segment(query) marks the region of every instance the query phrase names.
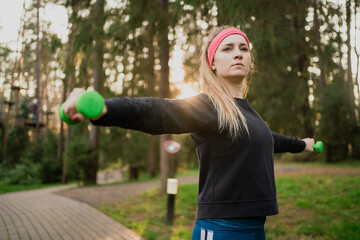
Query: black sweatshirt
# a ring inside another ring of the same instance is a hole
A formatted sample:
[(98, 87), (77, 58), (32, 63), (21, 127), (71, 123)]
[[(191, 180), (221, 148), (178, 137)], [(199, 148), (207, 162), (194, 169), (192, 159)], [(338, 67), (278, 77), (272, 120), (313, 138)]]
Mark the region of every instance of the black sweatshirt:
[(107, 114), (97, 121), (92, 121), (94, 125), (115, 126), (141, 131), (152, 134), (179, 133), (190, 133), (195, 145), (200, 164), (200, 168), (197, 219), (216, 218), (236, 218), (266, 216), (278, 214), (274, 173), (273, 153), (288, 152), (294, 153), (303, 151), (305, 147), (305, 142), (293, 137), (288, 137), (271, 131), (266, 124), (245, 99), (235, 98), (237, 104), (246, 119), (250, 136), (244, 130), (235, 142), (231, 140), (226, 131), (219, 132), (217, 114), (215, 109), (209, 98), (204, 93), (196, 96), (181, 100), (175, 100), (156, 98), (114, 98), (106, 100)]

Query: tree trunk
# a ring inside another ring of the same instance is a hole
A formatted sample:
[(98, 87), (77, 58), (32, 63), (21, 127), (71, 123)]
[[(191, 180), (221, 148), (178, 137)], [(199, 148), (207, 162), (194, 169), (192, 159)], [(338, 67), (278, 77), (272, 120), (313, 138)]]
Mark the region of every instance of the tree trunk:
[(351, 26), (351, 1), (347, 0), (346, 5), (346, 15), (347, 35), (347, 42), (346, 40), (347, 48), (347, 80), (349, 87), (349, 94), (351, 103), (350, 104), (351, 107), (350, 114), (352, 120), (355, 121), (355, 103), (354, 88), (354, 84), (352, 75), (352, 71), (351, 50), (352, 50), (351, 43), (351, 32), (350, 34)]
[[(74, 53), (74, 46), (75, 34), (77, 30), (77, 26), (73, 18), (77, 16), (78, 9), (78, 5), (72, 5), (72, 9), (73, 13), (70, 15), (69, 22), (72, 22), (71, 29), (69, 34), (69, 38), (67, 43), (67, 47), (65, 71), (66, 77), (63, 83), (64, 85), (62, 99), (61, 103), (64, 103), (66, 99), (68, 91), (74, 82), (75, 78)], [(66, 142), (64, 147), (64, 129), (65, 123), (61, 121), (60, 131), (59, 135), (58, 144), (57, 159), (58, 163), (63, 164), (62, 180), (63, 184), (67, 182), (67, 164), (66, 162), (68, 158), (68, 151), (69, 143), (71, 136), (71, 126), (67, 125), (66, 138)], [(64, 161), (63, 154), (63, 150), (65, 154), (65, 159)]]
[[(359, 102), (360, 94), (359, 78), (360, 66), (360, 54), (357, 47), (359, 46), (355, 44), (354, 49), (354, 50), (356, 57), (356, 68), (355, 83), (358, 99), (357, 99)], [(357, 19), (357, 9), (359, 6), (359, 1), (355, 1), (354, 14), (355, 32), (358, 32)], [(356, 113), (357, 119), (357, 123), (359, 126), (360, 122), (359, 109), (357, 106), (357, 115)], [(357, 42), (357, 34), (354, 35), (355, 41), (356, 44)], [(360, 29), (359, 30), (360, 32)]]
[[(160, 26), (159, 46), (160, 50), (159, 53), (161, 69), (160, 76), (160, 96), (163, 98), (170, 98), (169, 75), (169, 55), (170, 49), (168, 37), (169, 29), (169, 9), (168, 11), (169, 4), (169, 0), (160, 0)], [(170, 154), (166, 152), (163, 146), (164, 141), (172, 139), (170, 134), (165, 134), (160, 137), (160, 159), (161, 181), (161, 192), (166, 193), (167, 179), (174, 176), (170, 176)]]
[(351, 137), (351, 154), (353, 158), (359, 158), (360, 153), (359, 148), (359, 143), (357, 142), (358, 136), (357, 137), (358, 127), (358, 123), (356, 119), (355, 97), (354, 94), (354, 83), (352, 74), (352, 70), (351, 49), (352, 51), (351, 42), (351, 1), (347, 0), (346, 5), (346, 14), (347, 36), (347, 42), (346, 40), (347, 48), (347, 79), (349, 91), (350, 101), (350, 117), (352, 126)]
[[(153, 43), (154, 39), (155, 28), (155, 24), (151, 23), (147, 26), (145, 36), (146, 36), (147, 44), (148, 50), (149, 48), (148, 55), (149, 55), (147, 63), (148, 74), (145, 75), (145, 79), (147, 83), (147, 95), (154, 97), (155, 95), (155, 89), (154, 91), (156, 76), (154, 71), (155, 61), (155, 52)], [(148, 172), (151, 177), (155, 177), (157, 172), (159, 152), (159, 136), (152, 136), (149, 140), (149, 145), (150, 145), (149, 149), (148, 160)]]
[(317, 49), (316, 48), (316, 53), (319, 59), (320, 77), (320, 99), (322, 102), (324, 95), (325, 89), (327, 84), (326, 83), (325, 66), (323, 58), (322, 49), (319, 20), (318, 13), (318, 8), (319, 8), (317, 0), (313, 0), (314, 16), (313, 16), (315, 35), (315, 41)]
[(148, 158), (148, 172), (151, 177), (155, 177), (157, 172), (158, 166), (158, 162), (157, 160), (159, 156), (159, 137), (157, 136), (151, 136), (149, 144), (150, 146)]
[[(104, 12), (105, 0), (97, 0), (95, 4), (94, 11), (94, 19), (93, 25), (94, 31), (94, 42), (93, 67), (94, 89), (101, 94), (103, 91), (104, 74), (103, 67), (103, 56), (104, 36), (104, 32), (103, 28), (105, 23)], [(98, 126), (91, 125), (90, 136), (90, 147), (91, 151), (89, 167), (85, 170), (84, 183), (86, 185), (91, 185), (96, 184), (96, 177), (98, 168), (99, 154), (100, 130)]]
[(298, 8), (299, 10), (297, 14), (294, 18), (294, 26), (297, 36), (303, 36), (297, 40), (297, 49), (300, 50), (298, 54), (297, 65), (298, 70), (301, 74), (300, 78), (301, 82), (300, 88), (301, 90), (300, 94), (302, 99), (302, 103), (300, 107), (303, 118), (302, 127), (303, 131), (301, 136), (308, 137), (313, 136), (314, 132), (313, 125), (313, 119), (308, 98), (309, 96), (309, 89), (308, 84), (309, 74), (308, 70), (309, 64), (309, 57), (306, 53), (308, 52), (306, 48), (308, 44), (307, 44), (305, 39), (306, 35), (305, 29), (306, 21), (307, 9), (300, 6)]
[(35, 118), (36, 123), (35, 140), (36, 144), (40, 143), (39, 142), (40, 129), (39, 116), (42, 111), (41, 110), (40, 100), (41, 74), (41, 64), (40, 43), (40, 15), (39, 17), (40, 11), (40, 1), (42, 0), (37, 0), (36, 6), (37, 10), (36, 31), (37, 38), (36, 41), (36, 66), (35, 70), (36, 84), (36, 88), (35, 97), (37, 101), (37, 112)]
[[(18, 78), (19, 86), (20, 88), (23, 78), (23, 63), (24, 59), (25, 43), (25, 37), (24, 39), (25, 32), (25, 28), (26, 26), (23, 22), (23, 25), (21, 37), (22, 41), (21, 46), (21, 52), (19, 61), (19, 65)], [(19, 115), (19, 107), (21, 103), (21, 96), (20, 91), (21, 89), (19, 88), (19, 93), (18, 98), (16, 104), (15, 116), (18, 117)], [(25, 5), (25, 1), (24, 4), (24, 16), (22, 21), (24, 21), (26, 10)]]
[[(40, 105), (42, 110), (43, 108), (44, 103), (46, 106), (47, 91), (47, 87), (49, 79), (50, 71), (50, 59), (46, 58), (47, 63), (44, 63), (45, 67), (45, 77), (42, 88), (41, 87), (41, 92), (40, 96), (39, 107)], [(44, 126), (46, 126), (45, 121), (45, 117), (47, 116), (47, 112), (42, 112), (41, 117), (38, 121), (44, 124)], [(48, 104), (46, 107), (48, 108)]]
[[(325, 64), (324, 62), (322, 48), (320, 30), (319, 16), (318, 12), (319, 12), (318, 0), (313, 0), (312, 5), (314, 10), (314, 14), (313, 18), (315, 35), (315, 48), (316, 46), (315, 52), (316, 54), (319, 59), (320, 79), (319, 90), (319, 100), (320, 105), (323, 105), (325, 101), (325, 92), (327, 84), (326, 81)], [(327, 147), (328, 151), (326, 155), (326, 160), (327, 162), (331, 162), (333, 158), (333, 153), (329, 150), (333, 147), (329, 143)], [(321, 107), (320, 109), (320, 113), (322, 116), (326, 115), (322, 113), (327, 110)], [(323, 125), (325, 121), (329, 121), (330, 120), (322, 118), (321, 119)]]
[(228, 8), (228, 4), (230, 4), (226, 1), (216, 1), (217, 9), (218, 7), (217, 21), (217, 25), (219, 26), (226, 25), (230, 24), (229, 14), (227, 10)]
[(65, 148), (65, 158), (63, 162), (62, 182), (64, 184), (66, 184), (68, 180), (67, 174), (67, 170), (69, 158), (68, 156), (69, 152), (69, 148), (71, 133), (71, 127), (68, 127), (66, 130)]
[[(8, 111), (4, 120), (5, 120), (4, 125), (4, 130), (3, 155), (3, 161), (6, 161), (7, 150), (8, 142), (8, 136), (10, 120), (11, 116), (11, 112), (13, 97), (13, 92), (12, 94), (15, 78), (15, 74), (17, 67), (17, 59), (18, 49), (16, 52), (15, 60), (12, 72), (11, 81), (11, 85), (10, 98), (9, 102)], [(23, 7), (23, 15), (21, 21), (22, 25), (23, 23), (23, 27), (22, 29), (23, 33), (21, 33), (22, 37), (24, 35), (25, 27), (25, 21), (24, 23), (26, 11), (25, 5), (25, 1), (24, 0)], [(19, 29), (18, 35), (17, 42), (16, 46), (18, 46), (19, 41), (20, 37), (20, 31)]]

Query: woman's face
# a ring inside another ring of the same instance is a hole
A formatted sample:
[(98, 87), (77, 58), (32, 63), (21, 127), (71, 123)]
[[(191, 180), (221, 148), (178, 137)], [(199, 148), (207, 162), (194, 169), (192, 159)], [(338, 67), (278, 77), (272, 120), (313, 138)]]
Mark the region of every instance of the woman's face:
[(242, 81), (247, 75), (250, 69), (251, 59), (250, 50), (244, 37), (238, 34), (234, 34), (227, 37), (221, 42), (214, 56), (214, 61), (212, 67), (213, 70), (215, 70), (217, 76), (225, 80), (232, 82)]

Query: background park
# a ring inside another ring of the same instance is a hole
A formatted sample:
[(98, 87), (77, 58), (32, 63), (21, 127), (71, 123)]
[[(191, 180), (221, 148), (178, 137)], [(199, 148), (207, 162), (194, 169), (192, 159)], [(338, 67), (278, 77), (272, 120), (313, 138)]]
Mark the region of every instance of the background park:
[[(256, 72), (250, 77), (251, 85), (247, 99), (273, 131), (300, 138), (311, 137), (324, 142), (324, 152), (320, 154), (275, 154), (276, 178), (280, 215), (267, 218), (266, 231), (267, 239), (360, 239), (360, 89), (359, 85), (360, 69), (360, 0), (325, 1), (321, 0), (289, 1), (285, 0), (222, 1), (206, 0), (27, 0), (8, 1), (0, 0), (0, 197), (19, 191), (73, 184), (76, 188), (58, 194), (86, 202), (146, 239), (190, 239), (196, 216), (197, 182), (180, 185), (176, 199), (174, 224), (166, 225), (166, 180), (170, 177), (196, 179), (198, 166), (195, 150), (189, 134), (152, 136), (139, 132), (110, 127), (97, 128), (88, 123), (68, 126), (59, 120), (58, 109), (74, 87), (98, 90), (106, 99), (115, 96), (179, 98), (195, 95), (199, 92), (198, 61), (202, 44), (213, 26), (224, 25), (238, 26), (248, 35), (255, 58)], [(129, 184), (155, 181), (156, 185), (138, 193), (102, 201), (88, 195), (84, 191), (95, 191), (110, 187), (114, 192)], [(97, 182), (98, 173), (117, 169), (124, 177), (110, 185)], [(163, 143), (171, 138), (181, 144), (181, 150), (175, 154), (167, 153)], [(3, 239), (10, 239), (9, 230)], [(15, 31), (14, 38), (8, 38)]]

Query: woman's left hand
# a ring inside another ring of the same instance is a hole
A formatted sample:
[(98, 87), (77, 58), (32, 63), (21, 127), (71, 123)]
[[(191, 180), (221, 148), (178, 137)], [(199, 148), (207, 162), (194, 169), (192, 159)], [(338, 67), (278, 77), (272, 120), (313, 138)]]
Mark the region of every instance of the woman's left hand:
[(305, 139), (301, 139), (306, 143), (306, 146), (304, 150), (303, 151), (315, 153), (315, 151), (313, 147), (313, 146), (315, 143), (314, 139), (312, 138), (303, 138)]

